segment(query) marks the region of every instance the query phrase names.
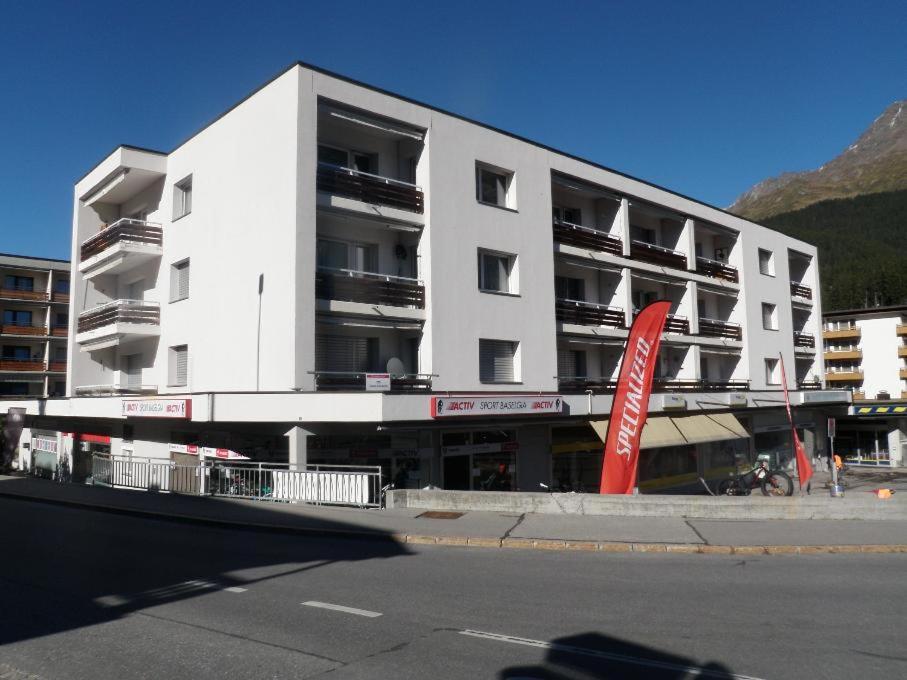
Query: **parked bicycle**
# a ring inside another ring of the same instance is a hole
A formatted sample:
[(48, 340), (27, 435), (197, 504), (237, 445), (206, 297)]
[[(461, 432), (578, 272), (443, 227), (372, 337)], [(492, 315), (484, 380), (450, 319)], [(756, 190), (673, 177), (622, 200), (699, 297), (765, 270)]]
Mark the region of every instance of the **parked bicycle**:
[(759, 465), (743, 475), (731, 473), (730, 477), (719, 482), (716, 489), (716, 496), (748, 496), (755, 489), (759, 488), (764, 496), (793, 496), (793, 481), (785, 471), (769, 469), (764, 461), (760, 461)]

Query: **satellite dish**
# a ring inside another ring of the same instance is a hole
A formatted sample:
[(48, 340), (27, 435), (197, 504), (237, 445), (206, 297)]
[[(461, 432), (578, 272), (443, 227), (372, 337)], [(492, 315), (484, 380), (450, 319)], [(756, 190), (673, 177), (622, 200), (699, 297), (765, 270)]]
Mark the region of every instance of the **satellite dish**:
[(405, 367), (400, 358), (392, 357), (387, 362), (386, 369), (387, 367), (387, 373), (393, 376), (401, 376), (406, 374)]

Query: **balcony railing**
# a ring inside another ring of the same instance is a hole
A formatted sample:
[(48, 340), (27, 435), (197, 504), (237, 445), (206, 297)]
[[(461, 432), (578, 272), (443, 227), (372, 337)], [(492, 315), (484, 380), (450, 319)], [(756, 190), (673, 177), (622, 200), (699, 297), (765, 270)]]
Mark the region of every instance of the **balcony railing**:
[(45, 372), (45, 363), (43, 359), (8, 357), (2, 357), (0, 360), (0, 371)]
[(624, 311), (620, 308), (588, 302), (568, 299), (556, 299), (556, 320), (560, 322), (588, 326), (608, 326), (616, 328), (621, 328), (625, 327)]
[(863, 371), (860, 369), (839, 369), (835, 367), (828, 367), (825, 376), (826, 382), (844, 382), (863, 381)]
[(615, 391), (617, 386), (617, 379), (606, 377), (570, 376), (557, 376), (558, 384), (558, 390), (562, 392), (585, 392), (590, 391), (594, 393), (611, 393)]
[(653, 391), (660, 392), (715, 392), (738, 391), (746, 391), (750, 389), (748, 380), (718, 380), (696, 379), (676, 379), (654, 378), (653, 383)]
[(637, 240), (631, 241), (631, 258), (671, 268), (686, 270), (687, 266), (687, 256), (680, 252), (660, 246)]
[(65, 373), (67, 369), (67, 361), (63, 360), (64, 361), (50, 361), (48, 365), (48, 371), (50, 372)]
[(735, 340), (742, 340), (742, 327), (736, 323), (707, 318), (699, 318), (699, 335), (707, 337), (717, 337)]
[(108, 325), (121, 323), (150, 325), (160, 325), (160, 307), (158, 302), (153, 302), (137, 300), (117, 300), (86, 311), (79, 315), (77, 327), (77, 332), (82, 333), (94, 330)]
[(52, 291), (51, 296), (51, 301), (58, 303), (64, 303), (68, 304), (70, 300), (70, 294), (67, 292)]
[(144, 385), (124, 386), (108, 384), (104, 385), (94, 385), (78, 386), (73, 389), (76, 396), (97, 396), (130, 395), (155, 394), (159, 391), (157, 385)]
[(354, 199), (367, 203), (382, 205), (423, 214), (424, 208), (424, 200), (423, 193), (419, 187), (413, 184), (326, 163), (319, 163), (317, 170), (317, 190)]
[(119, 243), (126, 243), (151, 246), (162, 246), (163, 231), (161, 225), (141, 220), (129, 218), (122, 218), (108, 226), (98, 233), (83, 242), (80, 249), (80, 261), (84, 261)]
[(56, 324), (52, 326), (51, 335), (58, 337), (64, 337), (68, 336), (68, 325)]
[(599, 230), (559, 220), (554, 220), (553, 225), (554, 240), (560, 243), (586, 249), (610, 253), (618, 256), (622, 255), (622, 245), (619, 239)]
[(37, 336), (48, 336), (48, 330), (46, 324), (0, 324), (0, 334), (4, 335)]
[[(681, 316), (668, 313), (663, 331), (665, 333), (681, 334), (688, 335), (690, 331), (688, 318)], [(639, 311), (634, 309), (634, 319), (639, 315)]]
[(739, 275), (737, 269), (725, 263), (701, 257), (696, 257), (696, 272), (703, 275), (735, 283), (739, 283)]
[(424, 308), (425, 302), (425, 293), (423, 284), (416, 279), (343, 269), (327, 268), (319, 268), (316, 273), (316, 298), (330, 300), (335, 300), (401, 307)]
[(0, 298), (20, 300), (46, 302), (48, 299), (48, 294), (46, 290), (22, 286), (24, 287), (0, 287)]
[(815, 339), (812, 334), (799, 332), (795, 332), (793, 335), (794, 346), (801, 348), (815, 348)]
[(790, 284), (791, 296), (812, 300), (812, 292), (810, 288), (801, 284), (791, 282), (793, 283)]
[[(314, 371), (316, 389), (322, 391), (366, 391), (366, 372)], [(390, 376), (391, 392), (410, 392), (427, 391), (431, 389), (432, 377), (437, 377), (433, 374), (404, 374)]]

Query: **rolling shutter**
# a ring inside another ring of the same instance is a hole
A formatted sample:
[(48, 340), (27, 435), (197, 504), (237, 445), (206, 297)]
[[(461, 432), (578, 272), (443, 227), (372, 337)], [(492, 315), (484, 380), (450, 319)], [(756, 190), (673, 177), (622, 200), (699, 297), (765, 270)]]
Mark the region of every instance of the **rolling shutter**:
[(561, 377), (572, 377), (577, 376), (576, 355), (575, 351), (562, 349), (557, 351), (557, 374)]
[(508, 341), (480, 339), (480, 381), (485, 382), (514, 382), (514, 357), (517, 343)]
[(175, 348), (175, 369), (176, 385), (187, 385), (188, 367), (188, 350), (187, 346), (183, 346)]
[(316, 371), (355, 373), (365, 372), (371, 369), (377, 361), (377, 338), (352, 337), (333, 335), (319, 335), (316, 339)]

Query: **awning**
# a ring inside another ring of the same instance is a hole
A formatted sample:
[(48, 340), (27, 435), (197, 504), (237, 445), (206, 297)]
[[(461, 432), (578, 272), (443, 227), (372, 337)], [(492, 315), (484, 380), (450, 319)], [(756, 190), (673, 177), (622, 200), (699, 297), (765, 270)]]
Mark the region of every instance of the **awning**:
[[(640, 447), (645, 449), (672, 446), (679, 446), (735, 439), (744, 439), (749, 437), (748, 432), (732, 413), (668, 417), (668, 416), (649, 417), (643, 430)], [(606, 439), (608, 418), (589, 422), (603, 443)]]
[(321, 104), (320, 111), (331, 117), (368, 128), (372, 131), (399, 137), (404, 137), (420, 141), (425, 137), (420, 131), (391, 121), (358, 112)]

